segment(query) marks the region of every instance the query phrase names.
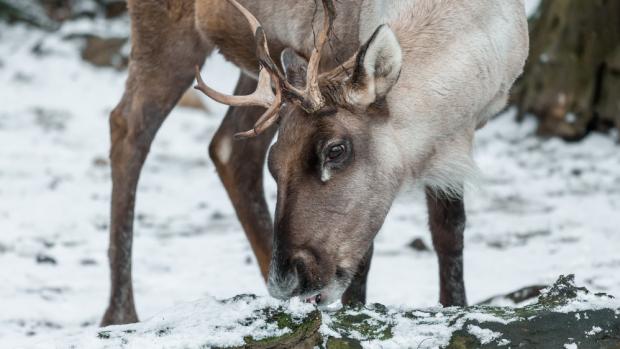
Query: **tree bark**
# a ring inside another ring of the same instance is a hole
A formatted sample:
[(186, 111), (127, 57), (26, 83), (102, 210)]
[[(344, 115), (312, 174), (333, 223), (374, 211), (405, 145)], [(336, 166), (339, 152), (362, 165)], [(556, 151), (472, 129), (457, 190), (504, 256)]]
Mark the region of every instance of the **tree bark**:
[(620, 1), (610, 0), (542, 0), (538, 13), (530, 20), (530, 55), (522, 77), (516, 84), (513, 95), (513, 103), (518, 107), (520, 119), (527, 113), (533, 113), (539, 120), (539, 134), (549, 136), (558, 136), (568, 140), (579, 140), (593, 130), (606, 131), (614, 127), (620, 130)]

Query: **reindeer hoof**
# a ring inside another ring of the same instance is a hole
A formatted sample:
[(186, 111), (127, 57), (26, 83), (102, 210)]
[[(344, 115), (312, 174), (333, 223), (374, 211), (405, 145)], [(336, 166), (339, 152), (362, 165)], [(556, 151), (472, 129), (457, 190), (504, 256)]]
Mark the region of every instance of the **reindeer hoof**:
[(122, 324), (135, 323), (139, 321), (135, 309), (117, 309), (108, 307), (104, 315), (100, 324), (100, 327), (104, 327), (110, 325), (117, 325)]

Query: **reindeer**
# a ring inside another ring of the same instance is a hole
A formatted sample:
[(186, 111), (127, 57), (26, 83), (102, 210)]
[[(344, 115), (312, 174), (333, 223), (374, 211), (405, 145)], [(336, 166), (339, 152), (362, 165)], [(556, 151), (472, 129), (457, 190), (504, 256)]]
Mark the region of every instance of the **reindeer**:
[[(341, 299), (343, 303), (365, 302), (367, 273), (372, 259), (373, 241), (402, 185), (412, 180), (425, 188), (432, 239), (439, 260), (440, 288), (439, 302), (445, 306), (467, 304), (463, 276), (463, 237), (466, 216), (463, 201), (464, 186), (477, 172), (471, 156), (474, 132), (505, 106), (510, 87), (521, 72), (528, 50), (527, 23), (522, 0), (322, 0), (322, 6), (311, 0), (128, 0), (132, 24), (132, 48), (129, 75), (123, 97), (110, 116), (112, 181), (110, 239), (111, 297), (102, 325), (137, 322), (132, 289), (131, 256), (135, 194), (140, 172), (157, 131), (184, 91), (197, 79), (197, 88), (213, 99), (231, 106), (210, 144), (209, 152), (251, 245), (271, 295), (284, 299), (296, 296), (324, 305)], [(210, 89), (195, 70), (215, 48), (242, 70), (233, 97)], [(266, 157), (269, 170), (277, 184), (277, 203), (273, 223), (264, 198), (262, 170)], [(277, 141), (269, 147), (277, 131)]]

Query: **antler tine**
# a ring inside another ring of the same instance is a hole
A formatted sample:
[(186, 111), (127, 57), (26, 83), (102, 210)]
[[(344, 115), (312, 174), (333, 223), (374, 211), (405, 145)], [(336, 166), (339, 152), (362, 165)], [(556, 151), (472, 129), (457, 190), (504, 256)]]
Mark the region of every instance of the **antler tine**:
[(254, 126), (251, 130), (246, 131), (237, 133), (234, 136), (235, 139), (244, 139), (254, 137), (260, 134), (274, 124), (278, 119), (280, 108), (282, 101), (282, 95), (281, 90), (277, 86), (275, 100), (271, 107), (257, 120)]
[(252, 106), (256, 105), (268, 108), (257, 121), (252, 129), (247, 131), (235, 134), (234, 138), (239, 139), (243, 139), (257, 136), (276, 122), (279, 114), (279, 109), (282, 103), (282, 96), (281, 87), (276, 84), (276, 91), (275, 96), (271, 88), (270, 75), (267, 69), (260, 69), (259, 77), (256, 91), (250, 95), (240, 96), (236, 96), (226, 95), (212, 89), (205, 84), (201, 76), (199, 67), (196, 65), (196, 77), (198, 84), (194, 87), (201, 91), (211, 98), (221, 103), (233, 106)]
[(256, 105), (268, 108), (271, 106), (274, 100), (274, 93), (272, 92), (269, 74), (266, 70), (260, 70), (257, 88), (251, 95), (238, 96), (222, 94), (206, 85), (200, 73), (200, 68), (196, 65), (196, 75), (197, 85), (193, 87), (202, 92), (212, 99), (223, 104), (234, 106), (252, 106)]
[(322, 51), (332, 28), (335, 17), (335, 8), (332, 0), (322, 0), (323, 10), (323, 27), (319, 35), (318, 40), (315, 44), (310, 57), (307, 70), (307, 83), (305, 93), (311, 104), (305, 107), (311, 111), (316, 111), (322, 107), (324, 102), (322, 95), (319, 88), (319, 81), (318, 77), (319, 73), (319, 64), (321, 59)]

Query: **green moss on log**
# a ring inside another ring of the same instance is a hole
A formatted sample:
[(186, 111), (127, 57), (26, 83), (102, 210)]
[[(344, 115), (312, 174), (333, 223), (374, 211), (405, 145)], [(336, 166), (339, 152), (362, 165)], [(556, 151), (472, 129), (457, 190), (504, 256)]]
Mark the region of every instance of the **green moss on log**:
[(321, 313), (317, 310), (313, 312), (302, 321), (298, 322), (294, 321), (289, 314), (283, 313), (282, 310), (270, 310), (267, 311), (269, 314), (266, 320), (267, 323), (275, 323), (279, 329), (287, 329), (291, 331), (281, 336), (268, 338), (256, 339), (249, 337), (244, 338), (245, 345), (238, 348), (250, 348), (261, 349), (272, 348), (276, 349), (299, 348), (313, 348), (321, 342), (321, 337), (318, 331), (321, 324)]
[(461, 349), (480, 348), (481, 344), (477, 338), (466, 331), (462, 330), (458, 330), (453, 333), (449, 343), (446, 349)]
[(358, 305), (350, 308), (346, 307), (331, 315), (331, 321), (328, 326), (346, 337), (354, 337), (363, 340), (386, 340), (393, 337), (392, 329), (394, 325), (393, 320), (389, 316), (387, 308), (380, 304), (372, 304), (368, 306), (362, 306)]

